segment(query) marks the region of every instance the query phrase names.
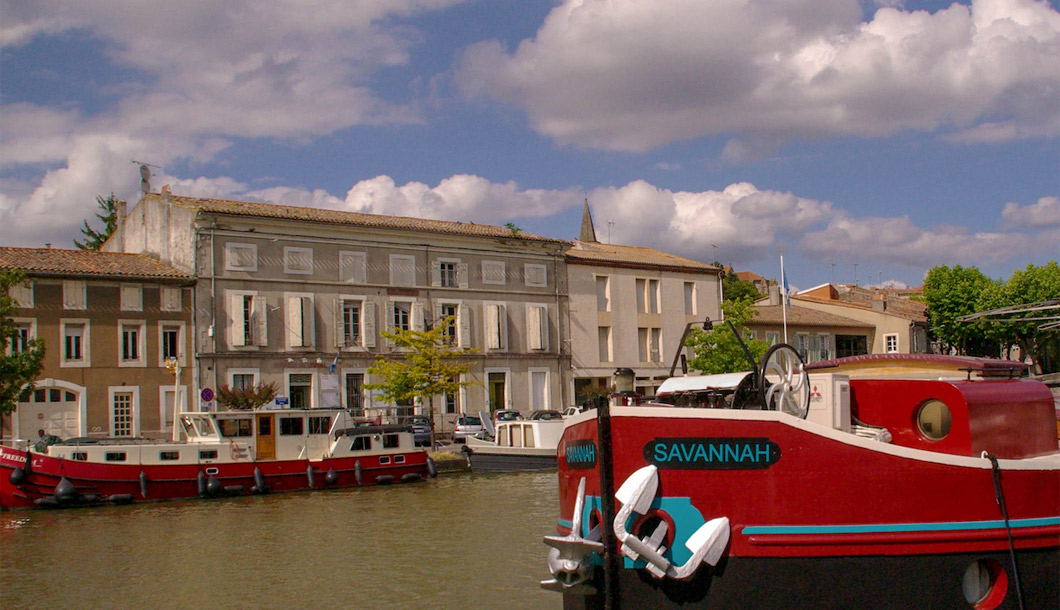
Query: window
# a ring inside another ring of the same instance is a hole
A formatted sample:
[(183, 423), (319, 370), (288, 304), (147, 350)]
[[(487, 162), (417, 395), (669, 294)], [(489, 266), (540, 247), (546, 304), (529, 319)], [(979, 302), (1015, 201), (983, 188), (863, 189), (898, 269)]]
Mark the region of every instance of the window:
[(288, 295), (286, 295), (286, 318), (287, 344), (289, 348), (300, 348), (311, 347), (315, 346), (315, 326), (314, 303), (312, 295)]
[(684, 296), (685, 314), (690, 316), (696, 314), (696, 288), (694, 282), (684, 282)]
[(300, 417), (279, 417), (279, 434), (282, 436), (299, 435), (303, 435), (304, 427), (304, 420)]
[(364, 399), (362, 387), (364, 382), (364, 373), (347, 373), (345, 376), (346, 400), (346, 408), (350, 410), (354, 416), (358, 417), (363, 415)]
[(290, 399), (290, 408), (297, 409), (304, 409), (311, 408), (312, 404), (312, 387), (313, 377), (312, 373), (290, 373), (288, 376), (288, 395)]
[(9, 353), (14, 354), (18, 354), (25, 351), (29, 348), (29, 342), (35, 338), (35, 323), (31, 321), (16, 320), (14, 322), (14, 332), (9, 345)]
[(439, 308), (439, 316), (438, 323), (442, 323), (447, 317), (453, 317), (446, 326), (443, 332), (443, 340), (445, 344), (450, 346), (458, 344), (458, 337), (459, 305), (450, 303), (442, 303)]
[(380, 456), (379, 459), (379, 464), (381, 465), (385, 465), (390, 464), (391, 459), (390, 456)]
[(61, 323), (62, 328), (63, 342), (61, 357), (61, 366), (89, 366), (90, 362), (89, 353), (89, 326), (87, 320), (66, 320)]
[(331, 417), (313, 416), (308, 417), (308, 430), (309, 434), (329, 434), (331, 427)]
[(527, 305), (527, 333), (528, 349), (533, 350), (548, 350), (548, 313), (547, 306), (539, 305)]
[(485, 315), (485, 319), (484, 328), (486, 349), (491, 350), (498, 350), (502, 351), (507, 349), (508, 329), (508, 321), (506, 305), (497, 303), (488, 303), (484, 305)]
[(179, 451), (159, 451), (159, 461), (174, 461), (179, 460), (180, 455)]
[(120, 307), (122, 311), (143, 311), (143, 290), (141, 286), (137, 285), (122, 285), (120, 288)]
[(111, 396), (110, 431), (112, 436), (119, 437), (127, 437), (136, 435), (135, 417), (136, 403), (136, 392), (111, 388)]
[(256, 384), (257, 372), (248, 370), (229, 369), (229, 385), (232, 390), (250, 390), (254, 388)]
[(482, 261), (482, 282), (485, 284), (500, 285), (504, 285), (506, 272), (504, 261)]
[(431, 282), (432, 286), (441, 287), (465, 288), (468, 286), (467, 275), (467, 265), (459, 261), (459, 259), (437, 259), (432, 266), (432, 275)]
[(260, 296), (253, 292), (245, 292), (227, 291), (229, 306), (228, 312), (229, 322), (229, 344), (234, 347), (261, 346), (267, 346), (267, 304), (264, 296)]
[(367, 275), (366, 254), (363, 252), (340, 251), (339, 256), (339, 268), (340, 274), (339, 278), (341, 282), (352, 284), (363, 284), (367, 283)]
[(87, 452), (76, 452), (71, 454), (71, 459), (78, 461), (87, 461), (88, 457)]
[(547, 266), (540, 264), (524, 264), (524, 271), (525, 284), (529, 287), (547, 287)]
[(313, 250), (310, 248), (292, 247), (284, 247), (284, 272), (290, 274), (295, 274), (308, 275), (313, 273)]
[(948, 407), (943, 401), (936, 399), (929, 399), (918, 410), (917, 419), (918, 429), (923, 436), (930, 440), (937, 441), (943, 439), (949, 434), (952, 424), (952, 416)]
[(8, 290), (8, 295), (15, 301), (14, 306), (21, 308), (30, 308), (34, 307), (34, 292), (33, 283), (26, 281), (16, 285), (10, 286)]
[(772, 331), (767, 331), (765, 335), (767, 343), (771, 346), (776, 344), (780, 342), (780, 336), (778, 332)]
[(638, 328), (638, 353), (640, 362), (661, 362), (661, 328)]
[(886, 353), (895, 353), (899, 352), (899, 338), (898, 334), (889, 334), (885, 335), (884, 334), (885, 348)]
[(174, 359), (184, 365), (184, 351), (182, 348), (183, 343), (184, 323), (172, 323), (164, 322), (159, 324), (160, 344), (160, 366), (164, 366), (169, 359)]
[(612, 362), (612, 352), (611, 327), (598, 327), (598, 350), (600, 362)]
[(178, 287), (161, 287), (160, 298), (160, 309), (163, 311), (181, 311), (182, 307), (182, 289)]
[(375, 346), (375, 312), (374, 305), (366, 302), (359, 298), (343, 296), (335, 300), (335, 339), (336, 347), (364, 347), (369, 348)]
[(113, 462), (118, 461), (122, 462), (126, 461), (127, 457), (126, 452), (105, 452), (105, 461), (109, 462)]
[(385, 434), (383, 437), (383, 448), (395, 448), (399, 447), (399, 435), (395, 434)]
[(353, 438), (350, 449), (352, 451), (362, 451), (370, 449), (370, 437), (366, 436), (360, 436)]
[(342, 341), (340, 345), (350, 346), (353, 345), (361, 345), (362, 341), (361, 318), (361, 301), (341, 301), (341, 313)]
[(597, 311), (602, 312), (610, 311), (610, 279), (606, 276), (597, 276), (596, 279), (597, 301)]
[(74, 280), (65, 280), (63, 283), (63, 303), (64, 309), (82, 310), (86, 308), (87, 303), (85, 282)]
[(119, 366), (143, 366), (145, 362), (144, 353), (145, 325), (144, 321), (118, 321), (120, 347), (119, 351), (120, 357)]
[(390, 325), (393, 330), (410, 330), (410, 314), (411, 304), (406, 302), (394, 302), (391, 306), (391, 316)]
[(213, 460), (218, 458), (218, 450), (199, 450), (199, 460)]
[(408, 255), (400, 255), (392, 254), (390, 257), (390, 285), (394, 286), (409, 287), (415, 286), (415, 257)]
[[(444, 396), (445, 405), (444, 408), (446, 414), (454, 414), (459, 412), (458, 393), (456, 392), (447, 392)], [(456, 381), (455, 377), (452, 381)]]
[(636, 285), (637, 309), (638, 313), (659, 313), (659, 280), (653, 279), (636, 279)]
[(230, 242), (225, 245), (225, 269), (231, 271), (246, 271), (250, 272), (257, 271), (257, 247), (253, 244), (238, 243)]
[(217, 424), (221, 436), (226, 438), (249, 437), (253, 436), (253, 422), (249, 419), (218, 419)]

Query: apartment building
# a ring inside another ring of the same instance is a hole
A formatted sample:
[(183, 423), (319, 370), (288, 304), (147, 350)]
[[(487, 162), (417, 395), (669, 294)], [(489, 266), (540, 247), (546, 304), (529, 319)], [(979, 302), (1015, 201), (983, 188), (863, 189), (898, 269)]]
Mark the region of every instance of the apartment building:
[(680, 346), (687, 324), (703, 322), (705, 318), (720, 319), (721, 285), (720, 268), (649, 248), (600, 243), (596, 238), (590, 210), (586, 202), (579, 239), (566, 253), (570, 295), (572, 356), (575, 401), (580, 404), (595, 396), (605, 395), (611, 391), (613, 372), (621, 367), (634, 370), (636, 391), (645, 396), (653, 396), (658, 385), (668, 377), (676, 354), (683, 349), (688, 356), (691, 351)]
[(559, 408), (570, 401), (570, 357), (567, 334), (568, 300), (566, 263), (562, 254), (569, 242), (544, 238), (507, 227), (355, 213), (299, 207), (176, 196), (168, 193), (145, 195), (122, 220), (104, 249), (147, 254), (195, 276), (195, 383), (198, 388), (237, 387), (273, 382), (281, 388), (281, 402), (294, 407), (346, 407), (366, 416), (394, 418), (414, 411), (426, 413), (427, 405), (387, 405), (362, 386), (376, 381), (366, 372), (379, 355), (401, 355), (380, 333), (386, 329), (425, 329), (452, 315), (457, 323), (448, 330), (454, 345), (475, 350), (467, 358), (473, 385), (452, 396), (433, 397), (437, 431), (450, 430), (456, 413)]
[(141, 255), (75, 250), (0, 247), (0, 268), (25, 270), (28, 280), (8, 291), (17, 306), (11, 317), (16, 325), (16, 337), (9, 350), (23, 350), (31, 339), (42, 338), (46, 349), (43, 368), (27, 401), (19, 403), (14, 413), (2, 421), (6, 438), (36, 439), (38, 429), (63, 438), (86, 436), (137, 436), (165, 438), (172, 434), (173, 411), (186, 409), (190, 376), (166, 367), (170, 359), (185, 368), (191, 363), (192, 288), (194, 277)]

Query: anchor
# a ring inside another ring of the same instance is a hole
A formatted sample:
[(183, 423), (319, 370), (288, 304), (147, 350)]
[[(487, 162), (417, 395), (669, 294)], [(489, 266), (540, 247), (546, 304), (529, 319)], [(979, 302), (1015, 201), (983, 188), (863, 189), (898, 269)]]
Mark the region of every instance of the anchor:
[(692, 534), (684, 544), (693, 555), (682, 566), (675, 566), (663, 556), (666, 550), (662, 543), (667, 531), (666, 521), (661, 522), (650, 536), (641, 539), (626, 531), (625, 524), (633, 513), (646, 514), (658, 490), (658, 468), (652, 464), (635, 471), (620, 487), (615, 496), (623, 505), (616, 515), (613, 526), (617, 539), (622, 543), (622, 553), (634, 561), (642, 557), (648, 562), (647, 569), (657, 580), (666, 577), (682, 580), (691, 577), (703, 562), (715, 566), (724, 552), (730, 536), (729, 520), (725, 517), (715, 518), (705, 523)]
[(588, 595), (595, 593), (595, 589), (587, 583), (592, 574), (593, 567), (588, 558), (592, 553), (602, 554), (604, 549), (601, 539), (599, 527), (594, 528), (585, 539), (581, 535), (586, 480), (584, 476), (580, 481), (573, 513), (570, 534), (566, 536), (545, 536), (543, 542), (552, 547), (549, 551), (547, 561), (552, 579), (539, 582), (542, 588), (555, 591), (573, 591)]

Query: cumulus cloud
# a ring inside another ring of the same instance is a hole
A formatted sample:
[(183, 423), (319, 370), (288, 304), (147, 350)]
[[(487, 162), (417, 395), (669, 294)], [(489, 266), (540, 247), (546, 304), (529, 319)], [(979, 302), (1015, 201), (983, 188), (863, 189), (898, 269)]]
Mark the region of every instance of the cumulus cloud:
[(1060, 89), (1060, 13), (1040, 0), (973, 0), (970, 6), (956, 4), (935, 13), (901, 10), (887, 2), (866, 22), (856, 0), (767, 0), (751, 3), (699, 2), (647, 3), (626, 1), (568, 0), (552, 11), (533, 39), (524, 40), (512, 52), (498, 41), (485, 41), (468, 49), (459, 61), (457, 80), (467, 95), (484, 95), (524, 108), (538, 131), (562, 143), (613, 150), (644, 151), (672, 142), (716, 134), (740, 134), (725, 150), (726, 159), (741, 160), (762, 147), (747, 142), (773, 142), (802, 137), (843, 136), (880, 137), (904, 130), (941, 131), (954, 140), (977, 141), (1056, 136), (1060, 129), (1055, 102)]
[(1009, 229), (1020, 229), (1029, 228), (1033, 229), (1060, 228), (1060, 197), (1042, 197), (1034, 204), (1023, 206), (1015, 202), (1007, 202), (1002, 211), (1002, 228)]

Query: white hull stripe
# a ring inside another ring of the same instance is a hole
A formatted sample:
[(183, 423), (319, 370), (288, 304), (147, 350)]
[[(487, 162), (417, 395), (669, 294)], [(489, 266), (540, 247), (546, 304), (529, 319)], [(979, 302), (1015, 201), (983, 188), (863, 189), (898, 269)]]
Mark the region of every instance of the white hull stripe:
[[(990, 521), (922, 523), (847, 525), (785, 526), (746, 526), (741, 530), (744, 535), (839, 534), (914, 532), (988, 530), (1005, 528), (1004, 520), (992, 520)], [(1024, 528), (1060, 525), (1060, 516), (1055, 517), (1009, 520), (1010, 528)]]

